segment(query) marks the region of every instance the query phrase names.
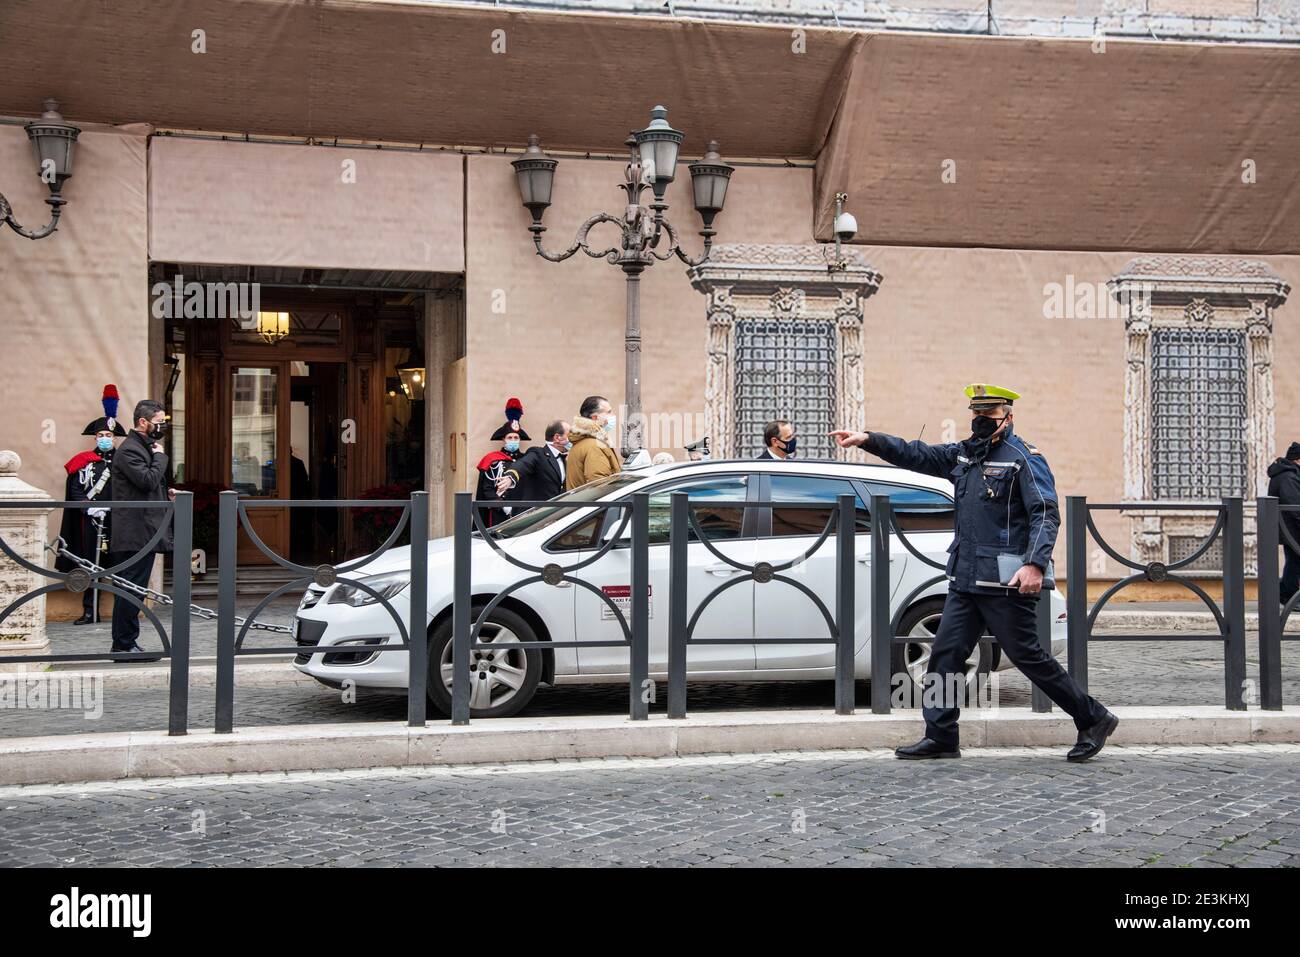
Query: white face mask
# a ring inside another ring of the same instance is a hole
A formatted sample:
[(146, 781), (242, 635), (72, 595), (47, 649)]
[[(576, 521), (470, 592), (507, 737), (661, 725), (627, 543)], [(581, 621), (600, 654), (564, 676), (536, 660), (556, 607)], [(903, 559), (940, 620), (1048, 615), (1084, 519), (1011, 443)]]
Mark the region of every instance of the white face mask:
[(615, 435), (617, 431), (617, 417), (611, 414), (606, 420), (603, 426), (603, 428), (608, 435)]

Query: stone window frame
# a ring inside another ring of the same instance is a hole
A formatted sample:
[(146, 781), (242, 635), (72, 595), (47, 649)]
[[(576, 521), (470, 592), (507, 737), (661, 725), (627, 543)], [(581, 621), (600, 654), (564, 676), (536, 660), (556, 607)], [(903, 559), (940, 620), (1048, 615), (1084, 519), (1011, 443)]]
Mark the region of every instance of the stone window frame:
[[(688, 271), (693, 287), (706, 295), (707, 345), (704, 401), (706, 428), (713, 458), (734, 458), (735, 386), (734, 378), (736, 359), (734, 327), (737, 319), (754, 319), (830, 323), (836, 328), (837, 368), (835, 420), (847, 429), (865, 428), (863, 303), (879, 289), (882, 277), (857, 250), (843, 250), (844, 268), (832, 268), (834, 248), (826, 245), (722, 244), (715, 246), (708, 261)], [(848, 450), (835, 449), (837, 460), (849, 460)]]
[[(1143, 509), (1140, 504), (1153, 501), (1152, 421), (1151, 332), (1162, 329), (1220, 329), (1242, 333), (1246, 350), (1246, 474), (1245, 505), (1248, 518), (1245, 555), (1248, 575), (1255, 573), (1256, 557), (1253, 515), (1254, 497), (1267, 491), (1267, 467), (1274, 457), (1275, 437), (1273, 370), (1273, 311), (1286, 301), (1290, 286), (1266, 263), (1260, 260), (1175, 255), (1138, 257), (1108, 281), (1113, 295), (1125, 305), (1124, 484), (1123, 502), (1135, 504), (1121, 513), (1132, 522), (1132, 555), (1137, 562), (1170, 562), (1170, 539), (1182, 536), (1204, 537), (1213, 525), (1213, 517), (1200, 510)], [(1196, 574), (1213, 575), (1217, 570), (1196, 569)]]

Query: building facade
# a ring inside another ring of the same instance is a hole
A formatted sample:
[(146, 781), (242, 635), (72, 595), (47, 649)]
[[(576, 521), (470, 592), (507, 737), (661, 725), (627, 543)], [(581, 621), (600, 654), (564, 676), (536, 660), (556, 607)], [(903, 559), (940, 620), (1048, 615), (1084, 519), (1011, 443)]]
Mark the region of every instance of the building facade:
[[(1282, 373), (1300, 354), (1287, 296), (1300, 277), (1300, 198), (1294, 178), (1300, 85), (1292, 51), (1261, 44), (1093, 41), (939, 35), (819, 28), (811, 6), (761, 4), (709, 13), (621, 17), (474, 5), (183, 0), (163, 20), (132, 1), (69, 28), (58, 53), (44, 28), (64, 0), (9, 4), (0, 15), (1, 88), (0, 188), (24, 223), (46, 212), (23, 126), (49, 95), (82, 130), (60, 229), (37, 243), (0, 230), (6, 420), (0, 445), (23, 456), (23, 478), (56, 494), (106, 381), (119, 385), (125, 414), (139, 397), (164, 397), (174, 417), (169, 454), (185, 484), (272, 498), (382, 497), (416, 485), (431, 490), (433, 532), (446, 530), (453, 493), (470, 489), (508, 397), (520, 397), (534, 442), (551, 418), (571, 418), (586, 394), (624, 400), (625, 280), (604, 261), (579, 255), (557, 265), (536, 255), (511, 164), (532, 132), (559, 162), (543, 243), (562, 251), (594, 212), (619, 213), (626, 130), (644, 125), (659, 101), (686, 136), (683, 165), (716, 136), (735, 168), (710, 261), (692, 269), (670, 260), (641, 277), (641, 386), (650, 450), (676, 453), (706, 434), (723, 455), (752, 455), (767, 417), (795, 419), (808, 453), (834, 455), (826, 429), (863, 426), (943, 442), (965, 434), (964, 383), (990, 380), (1019, 389), (1018, 429), (1049, 455), (1061, 492), (1108, 501), (1263, 492), (1262, 466), (1300, 432), (1300, 387)], [(258, 532), (280, 552), (316, 562), (368, 544), (365, 527), (342, 513), (301, 518), (266, 508)], [(1136, 554), (1174, 556), (1196, 529), (1161, 525), (1135, 509), (1105, 529)], [(1221, 2), (1211, 20), (1290, 30), (1290, 5)], [(682, 167), (667, 193), (670, 218), (693, 256), (701, 252), (689, 180)], [(841, 270), (831, 270), (833, 195), (843, 190), (860, 225)], [(1067, 25), (1077, 14), (1050, 4), (1021, 4), (1028, 18)], [(56, 67), (38, 76), (14, 72), (46, 44)], [(255, 290), (269, 328), (241, 313), (241, 290)], [(658, 64), (653, 82), (622, 82), (630, 63)], [(1204, 15), (1148, 0), (1142, 17)], [(982, 3), (944, 7), (974, 31)], [(1093, 577), (1122, 574), (1100, 554)], [(1210, 381), (1210, 406), (1191, 402)]]

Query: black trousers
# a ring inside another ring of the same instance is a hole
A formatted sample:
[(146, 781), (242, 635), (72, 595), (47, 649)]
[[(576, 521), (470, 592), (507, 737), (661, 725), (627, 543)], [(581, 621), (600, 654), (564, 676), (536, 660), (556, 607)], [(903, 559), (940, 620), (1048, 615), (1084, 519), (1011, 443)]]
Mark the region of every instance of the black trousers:
[(1039, 645), (1036, 630), (1037, 595), (989, 595), (949, 589), (932, 649), (926, 682), (940, 682), (929, 697), (937, 706), (923, 708), (927, 737), (947, 746), (958, 747), (959, 698), (951, 693), (964, 689), (963, 679), (952, 677), (963, 675), (966, 661), (983, 635), (992, 634), (998, 641), (1002, 653), (1057, 705), (1074, 719), (1077, 728), (1082, 730), (1097, 723), (1105, 713), (1103, 706), (1084, 692), (1059, 663)]
[[(112, 622), (112, 651), (128, 651), (137, 642), (140, 631), (139, 620), (140, 610), (127, 599), (114, 595)], [(154, 565), (155, 553), (150, 553), (143, 556), (136, 562), (124, 568), (116, 574), (140, 586), (147, 586)], [(114, 565), (130, 557), (130, 553), (116, 552), (109, 555), (109, 564)]]

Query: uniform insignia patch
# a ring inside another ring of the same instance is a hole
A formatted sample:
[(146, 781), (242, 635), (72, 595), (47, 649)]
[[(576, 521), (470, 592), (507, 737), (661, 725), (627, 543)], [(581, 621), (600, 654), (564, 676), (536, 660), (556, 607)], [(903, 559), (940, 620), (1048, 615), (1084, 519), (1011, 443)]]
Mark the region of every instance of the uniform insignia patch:
[(1042, 455), (1041, 451), (1034, 446), (1030, 444), (1026, 443), (1026, 447), (1028, 451), (1032, 454), (1038, 455)]

